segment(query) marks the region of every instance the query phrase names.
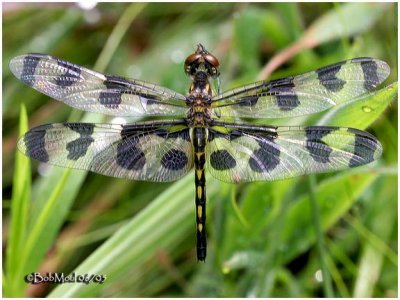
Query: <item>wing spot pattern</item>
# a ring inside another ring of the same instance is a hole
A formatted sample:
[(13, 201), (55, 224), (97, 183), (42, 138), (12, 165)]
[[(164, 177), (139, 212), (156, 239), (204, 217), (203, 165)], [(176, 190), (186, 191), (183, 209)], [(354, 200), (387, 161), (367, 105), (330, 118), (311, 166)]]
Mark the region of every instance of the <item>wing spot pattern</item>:
[(127, 126), (123, 126), (121, 133), (121, 138), (122, 140), (118, 143), (117, 148), (117, 155), (116, 160), (117, 164), (123, 168), (130, 170), (138, 171), (142, 169), (146, 163), (146, 159), (145, 155), (137, 146), (138, 139), (138, 135), (130, 133), (129, 125)]
[(33, 86), (35, 82), (34, 77), (37, 66), (40, 60), (40, 58), (35, 56), (27, 55), (23, 60), (23, 66), (21, 75), (20, 79), (26, 84), (30, 86)]
[(42, 162), (49, 162), (49, 156), (45, 146), (46, 146), (46, 141), (45, 139), (46, 131), (52, 127), (51, 125), (43, 125), (32, 129), (25, 134), (23, 140), (26, 147), (26, 153), (28, 156), (38, 160)]
[(364, 81), (364, 86), (366, 90), (370, 90), (377, 86), (380, 82), (377, 72), (377, 65), (375, 61), (363, 61), (365, 62), (361, 62), (362, 72), (363, 70), (364, 77), (365, 83)]
[[(158, 100), (156, 95), (141, 93), (135, 90), (137, 88), (132, 88), (132, 84), (136, 82), (132, 81), (129, 81), (121, 77), (115, 76), (105, 75), (106, 79), (103, 83), (107, 90), (100, 92), (99, 99), (99, 103), (110, 109), (117, 109), (122, 102), (122, 95), (125, 94), (137, 95), (139, 97), (140, 101), (144, 106), (156, 104), (161, 104)], [(142, 90), (139, 84), (139, 90)]]
[(184, 169), (188, 162), (188, 158), (186, 154), (183, 151), (175, 149), (172, 149), (165, 153), (162, 158), (161, 161), (162, 166), (167, 169), (170, 170), (178, 171), (179, 170)]
[(294, 77), (285, 78), (276, 80), (270, 82), (270, 92), (272, 93), (277, 92), (276, 98), (278, 107), (283, 111), (288, 111), (292, 110), (301, 104), (296, 93), (294, 89), (295, 85), (293, 81)]
[(116, 79), (121, 80), (121, 79), (114, 76), (105, 75), (106, 79), (104, 83), (107, 89), (106, 91), (102, 91), (99, 96), (99, 102), (103, 105), (108, 108), (114, 109), (118, 108), (122, 101), (121, 96), (123, 92), (120, 88), (120, 85), (117, 85), (115, 82)]
[(310, 155), (314, 161), (321, 163), (330, 163), (330, 155), (333, 151), (331, 147), (329, 147), (324, 141), (320, 140), (327, 135), (335, 130), (335, 128), (323, 127), (317, 129), (314, 127), (313, 129), (305, 127), (306, 135), (306, 147)]
[(71, 86), (76, 83), (80, 80), (81, 70), (82, 69), (78, 66), (68, 62), (60, 60), (56, 60), (59, 67), (66, 69), (66, 70), (65, 74), (61, 75), (57, 78), (55, 80), (55, 84), (61, 87), (67, 87)]
[(274, 143), (272, 139), (267, 139), (264, 141), (259, 141), (260, 148), (255, 151), (249, 160), (249, 165), (252, 170), (258, 173), (261, 173), (271, 171), (277, 167), (280, 161), (279, 158), (280, 154), (280, 150), (278, 144)]
[(126, 169), (131, 170), (137, 171), (143, 169), (144, 166), (146, 162), (145, 154), (139, 149), (135, 146), (131, 145), (130, 146), (128, 142), (122, 142), (118, 144), (117, 149), (117, 164)]
[(210, 160), (211, 166), (215, 169), (220, 171), (224, 170), (233, 169), (236, 165), (236, 161), (227, 150), (218, 150), (213, 152), (210, 156)]
[(250, 107), (256, 105), (258, 101), (259, 97), (258, 95), (253, 95), (251, 96), (247, 96), (242, 98), (238, 104), (240, 106), (246, 106)]
[(89, 147), (94, 141), (92, 134), (93, 134), (94, 124), (70, 123), (66, 123), (65, 126), (70, 129), (80, 134), (80, 137), (75, 140), (70, 142), (66, 144), (66, 149), (68, 152), (67, 158), (71, 160), (77, 160), (80, 158), (85, 156)]
[(122, 102), (121, 98), (121, 94), (119, 93), (112, 92), (108, 91), (101, 91), (99, 97), (99, 102), (106, 107), (112, 109), (117, 109), (121, 103)]
[(316, 70), (317, 75), (321, 85), (322, 85), (329, 91), (334, 92), (338, 92), (343, 88), (346, 83), (346, 81), (336, 77), (337, 73), (340, 71), (341, 67), (346, 62), (339, 62), (328, 67), (324, 67)]
[(375, 138), (364, 135), (365, 133), (355, 129), (349, 128), (348, 131), (355, 134), (355, 146), (353, 155), (349, 162), (349, 167), (355, 167), (371, 162), (375, 160), (374, 155), (377, 148), (377, 141)]

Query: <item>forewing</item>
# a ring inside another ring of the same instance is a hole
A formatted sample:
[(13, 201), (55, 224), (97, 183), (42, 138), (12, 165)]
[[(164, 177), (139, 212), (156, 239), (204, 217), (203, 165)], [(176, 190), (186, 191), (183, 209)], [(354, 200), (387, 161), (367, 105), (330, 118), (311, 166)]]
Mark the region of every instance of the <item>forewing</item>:
[(357, 58), (341, 62), (300, 75), (271, 81), (261, 81), (235, 89), (214, 97), (212, 105), (215, 117), (223, 117), (228, 116), (252, 118), (278, 118), (299, 116), (319, 112), (362, 95), (374, 88), (386, 79), (390, 72), (390, 68), (385, 62), (370, 58)]
[(167, 115), (184, 116), (186, 111), (185, 97), (173, 91), (162, 87), (136, 80), (130, 80), (120, 77), (105, 75), (48, 55), (38, 54), (28, 54), (13, 58), (10, 62), (10, 68), (13, 74), (20, 80), (38, 91), (78, 109), (87, 111), (119, 116)]
[(366, 164), (379, 158), (382, 152), (382, 147), (375, 137), (366, 132), (350, 128), (313, 126), (309, 127), (260, 127), (245, 125), (241, 126), (232, 124), (233, 126), (220, 126), (210, 129), (209, 142), (206, 148), (207, 158), (207, 167), (213, 176), (220, 180), (227, 182), (241, 182), (283, 179), (311, 173), (317, 173), (340, 170)]
[(134, 124), (123, 125), (109, 124), (73, 123), (60, 123), (39, 126), (28, 131), (18, 142), (18, 148), (26, 155), (40, 161), (59, 166), (84, 170), (88, 170), (108, 176), (139, 180), (165, 182), (172, 181), (180, 178), (188, 172), (193, 166), (193, 152), (188, 129), (181, 125), (143, 122)]

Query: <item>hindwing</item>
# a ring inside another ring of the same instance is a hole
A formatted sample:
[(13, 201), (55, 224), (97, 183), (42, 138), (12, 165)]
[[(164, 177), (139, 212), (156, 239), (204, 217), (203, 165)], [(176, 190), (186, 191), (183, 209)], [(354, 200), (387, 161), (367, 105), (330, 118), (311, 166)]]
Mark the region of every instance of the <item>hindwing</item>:
[(186, 174), (193, 167), (193, 152), (188, 129), (179, 122), (144, 122), (124, 125), (110, 124), (74, 123), (59, 123), (39, 126), (31, 129), (19, 140), (18, 147), (23, 153), (30, 157), (46, 163), (64, 167), (93, 171), (108, 176), (140, 180), (165, 182), (177, 180)]
[(207, 158), (207, 167), (213, 176), (220, 180), (227, 182), (241, 182), (284, 179), (306, 174), (334, 171), (354, 167), (372, 162), (380, 157), (382, 152), (382, 146), (376, 138), (367, 132), (351, 128), (318, 126), (300, 127), (280, 127), (231, 124), (221, 124), (210, 129), (209, 142), (206, 148)]

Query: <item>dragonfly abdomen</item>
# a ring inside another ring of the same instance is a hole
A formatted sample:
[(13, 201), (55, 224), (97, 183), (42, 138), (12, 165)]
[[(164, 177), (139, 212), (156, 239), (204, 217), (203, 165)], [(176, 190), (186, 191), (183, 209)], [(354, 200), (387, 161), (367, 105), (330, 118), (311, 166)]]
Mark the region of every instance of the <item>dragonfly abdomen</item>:
[(206, 250), (207, 246), (206, 239), (206, 205), (205, 174), (205, 149), (207, 133), (207, 129), (200, 127), (193, 128), (193, 133), (192, 137), (194, 152), (195, 181), (195, 193), (196, 215), (197, 237), (197, 259), (200, 261), (204, 261), (206, 256)]

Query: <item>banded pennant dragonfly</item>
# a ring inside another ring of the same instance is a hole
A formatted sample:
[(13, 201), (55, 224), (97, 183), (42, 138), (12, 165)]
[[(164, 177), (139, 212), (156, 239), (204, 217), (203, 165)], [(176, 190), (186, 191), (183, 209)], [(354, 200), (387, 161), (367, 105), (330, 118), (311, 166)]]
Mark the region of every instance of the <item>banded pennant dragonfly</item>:
[(199, 43), (196, 51), (188, 56), (184, 64), (184, 70), (192, 80), (187, 96), (163, 87), (136, 80), (102, 74), (48, 55), (38, 54), (27, 54), (13, 58), (10, 63), (11, 72), (24, 83), (40, 92), (78, 109), (118, 116), (174, 116), (178, 119), (140, 122), (125, 125), (81, 123), (58, 123), (39, 126), (31, 129), (19, 140), (18, 147), (25, 155), (43, 162), (64, 167), (87, 170), (114, 177), (157, 182), (167, 182), (177, 180), (194, 168), (197, 233), (197, 259), (204, 262), (206, 255), (206, 205), (205, 168), (218, 180), (233, 183), (283, 179), (306, 174), (340, 170), (370, 163), (381, 156), (382, 146), (376, 138), (367, 132), (351, 128), (322, 126), (292, 127), (263, 126), (234, 122), (226, 122), (227, 118), (274, 118), (299, 116), (323, 111), (361, 95), (374, 88), (386, 79), (391, 70), (385, 62), (371, 58), (356, 58), (331, 65), (300, 75), (269, 81), (259, 81), (219, 94), (214, 93), (211, 82), (219, 77), (219, 61)]

